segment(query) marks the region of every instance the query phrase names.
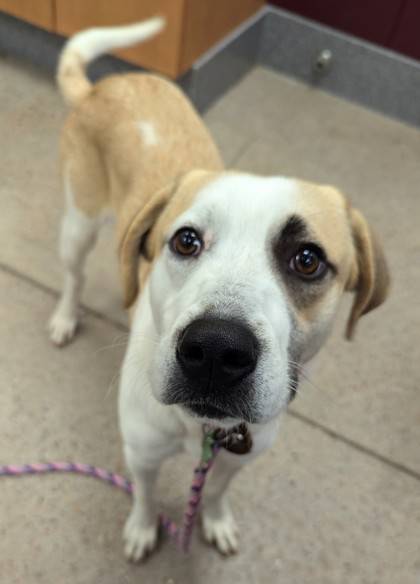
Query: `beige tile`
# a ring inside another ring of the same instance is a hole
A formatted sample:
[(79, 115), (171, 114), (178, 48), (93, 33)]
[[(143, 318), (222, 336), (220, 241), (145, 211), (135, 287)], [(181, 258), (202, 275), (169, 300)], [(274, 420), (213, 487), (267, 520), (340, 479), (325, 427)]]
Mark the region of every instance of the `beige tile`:
[[(362, 137), (375, 140), (376, 133), (386, 134), (387, 140), (401, 143), (400, 128), (404, 128), (408, 136), (410, 127), (357, 105), (324, 92), (291, 78), (262, 67), (256, 67), (214, 105), (207, 115), (207, 119), (226, 123), (232, 127), (244, 131), (263, 140), (282, 137), (287, 143), (289, 132), (293, 141), (298, 134), (302, 142), (308, 143), (306, 133), (313, 142), (316, 150), (318, 140), (329, 134), (344, 137), (351, 141), (354, 148)], [(416, 133), (415, 129), (411, 128), (412, 135)]]
[[(179, 555), (168, 541), (163, 541), (158, 552), (144, 566), (132, 567), (123, 560), (120, 534), (130, 504), (126, 495), (90, 479), (61, 475), (0, 480), (0, 567), (3, 580), (11, 584), (58, 582), (65, 584), (167, 583), (188, 584), (226, 583), (267, 584), (284, 581), (290, 584), (380, 584), (417, 584), (420, 577), (418, 538), (420, 531), (420, 482), (397, 471), (290, 417), (275, 448), (243, 471), (234, 482), (231, 495), (241, 531), (242, 548), (239, 556), (225, 560), (196, 538), (189, 558)], [(121, 472), (123, 468), (117, 425), (115, 379), (121, 361), (122, 347), (109, 347), (118, 343), (119, 332), (95, 318), (88, 318), (84, 332), (75, 343), (62, 351), (49, 346), (43, 324), (52, 306), (52, 298), (20, 280), (0, 273), (0, 353), (2, 375), (0, 460), (5, 464), (64, 459), (98, 464)], [(184, 455), (167, 464), (159, 481), (158, 498), (162, 507), (179, 518), (193, 462)]]
[[(308, 384), (301, 388), (301, 396), (294, 407), (300, 412), (393, 459), (420, 471), (420, 370), (418, 365), (420, 337), (419, 268), (420, 238), (418, 229), (420, 213), (419, 185), (420, 181), (420, 131), (319, 92), (314, 92), (314, 97), (303, 99), (307, 89), (294, 82), (297, 98), (294, 122), (288, 126), (288, 131), (263, 135), (248, 148), (236, 164), (244, 170), (265, 174), (284, 174), (338, 185), (365, 214), (384, 242), (393, 281), (391, 295), (385, 306), (362, 319), (355, 342), (348, 344), (342, 338), (348, 302), (343, 309), (341, 319), (328, 345), (322, 352), (312, 378), (319, 391)], [(284, 86), (291, 83), (286, 79), (278, 77), (277, 94), (280, 98)], [(264, 71), (257, 74), (263, 78), (267, 75)], [(258, 116), (264, 119), (264, 112), (259, 111)], [(271, 92), (276, 93), (271, 79)], [(325, 123), (325, 114), (328, 109), (329, 117)]]
[(279, 75), (262, 67), (256, 67), (212, 106), (206, 116), (209, 121), (217, 120), (237, 129), (256, 135), (272, 130), (274, 123), (274, 128), (279, 129), (285, 118), (288, 122), (291, 113), (297, 114), (291, 111), (300, 90), (296, 91), (296, 84), (299, 88), (304, 86), (293, 81), (282, 77), (283, 81), (279, 89)]
[(227, 168), (231, 167), (237, 159), (255, 139), (255, 136), (243, 129), (239, 130), (213, 115), (211, 111), (204, 118), (206, 124), (215, 140), (220, 150), (223, 159)]

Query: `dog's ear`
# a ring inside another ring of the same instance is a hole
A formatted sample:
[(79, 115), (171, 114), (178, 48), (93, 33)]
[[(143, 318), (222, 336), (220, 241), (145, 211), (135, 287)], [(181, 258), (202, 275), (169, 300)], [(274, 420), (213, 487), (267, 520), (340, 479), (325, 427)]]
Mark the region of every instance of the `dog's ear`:
[[(154, 250), (150, 250), (148, 235), (161, 214), (176, 194), (182, 195), (182, 201), (187, 204), (198, 190), (202, 187), (217, 174), (213, 171), (194, 169), (183, 174), (153, 195), (144, 206), (137, 195), (128, 196), (120, 212), (117, 228), (117, 233), (119, 244), (119, 256), (124, 294), (124, 304), (127, 309), (133, 304), (139, 292), (139, 263), (142, 255), (146, 261), (151, 261)], [(177, 212), (176, 204), (170, 213)], [(153, 233), (150, 237), (153, 241)]]
[(174, 182), (159, 190), (142, 208), (137, 197), (128, 197), (123, 206), (118, 223), (119, 259), (124, 295), (124, 305), (127, 309), (133, 304), (139, 292), (138, 269), (141, 254), (147, 257), (146, 248), (146, 241), (147, 235), (177, 188), (178, 183)]
[(351, 274), (346, 289), (354, 292), (355, 296), (350, 315), (347, 323), (346, 334), (347, 339), (352, 339), (356, 325), (360, 317), (382, 304), (385, 300), (388, 294), (390, 282), (389, 273), (382, 246), (361, 213), (356, 209), (350, 209), (350, 219), (355, 251), (355, 259)]

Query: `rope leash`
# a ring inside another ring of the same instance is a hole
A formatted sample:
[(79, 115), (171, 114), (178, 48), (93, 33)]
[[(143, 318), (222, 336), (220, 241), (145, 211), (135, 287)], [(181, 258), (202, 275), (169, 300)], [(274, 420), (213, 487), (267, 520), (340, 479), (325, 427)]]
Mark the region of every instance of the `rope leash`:
[[(200, 462), (194, 470), (190, 493), (180, 528), (174, 521), (162, 514), (159, 517), (159, 523), (164, 530), (176, 543), (181, 550), (185, 553), (189, 551), (192, 533), (200, 504), (207, 475), (212, 466), (224, 439), (215, 439), (216, 431), (204, 433)], [(51, 462), (45, 463), (19, 465), (0, 465), (0, 477), (18, 477), (26, 475), (32, 475), (52, 473), (72, 473), (96, 478), (124, 491), (129, 494), (133, 494), (134, 487), (130, 481), (120, 475), (92, 465), (68, 462)]]

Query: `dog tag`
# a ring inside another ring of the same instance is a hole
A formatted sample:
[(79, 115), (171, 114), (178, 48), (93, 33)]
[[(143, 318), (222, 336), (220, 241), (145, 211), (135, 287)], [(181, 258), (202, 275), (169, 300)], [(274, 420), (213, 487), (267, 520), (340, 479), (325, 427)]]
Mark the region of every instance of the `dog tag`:
[(240, 425), (228, 431), (221, 429), (216, 430), (215, 437), (222, 447), (232, 453), (240, 455), (249, 453), (252, 448), (252, 436), (245, 424), (240, 424)]

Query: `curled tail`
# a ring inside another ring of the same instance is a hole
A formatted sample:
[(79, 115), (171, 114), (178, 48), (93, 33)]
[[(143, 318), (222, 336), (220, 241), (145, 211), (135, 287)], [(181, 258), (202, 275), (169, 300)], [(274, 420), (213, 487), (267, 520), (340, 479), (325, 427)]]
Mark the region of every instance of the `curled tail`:
[(127, 47), (150, 39), (164, 28), (165, 22), (164, 18), (156, 17), (143, 22), (125, 26), (96, 28), (92, 28), (78, 33), (69, 39), (64, 48), (60, 57), (57, 74), (57, 82), (65, 101), (70, 105), (75, 106), (88, 96), (92, 89), (92, 85), (86, 74), (86, 67), (88, 63), (104, 53), (114, 49)]

